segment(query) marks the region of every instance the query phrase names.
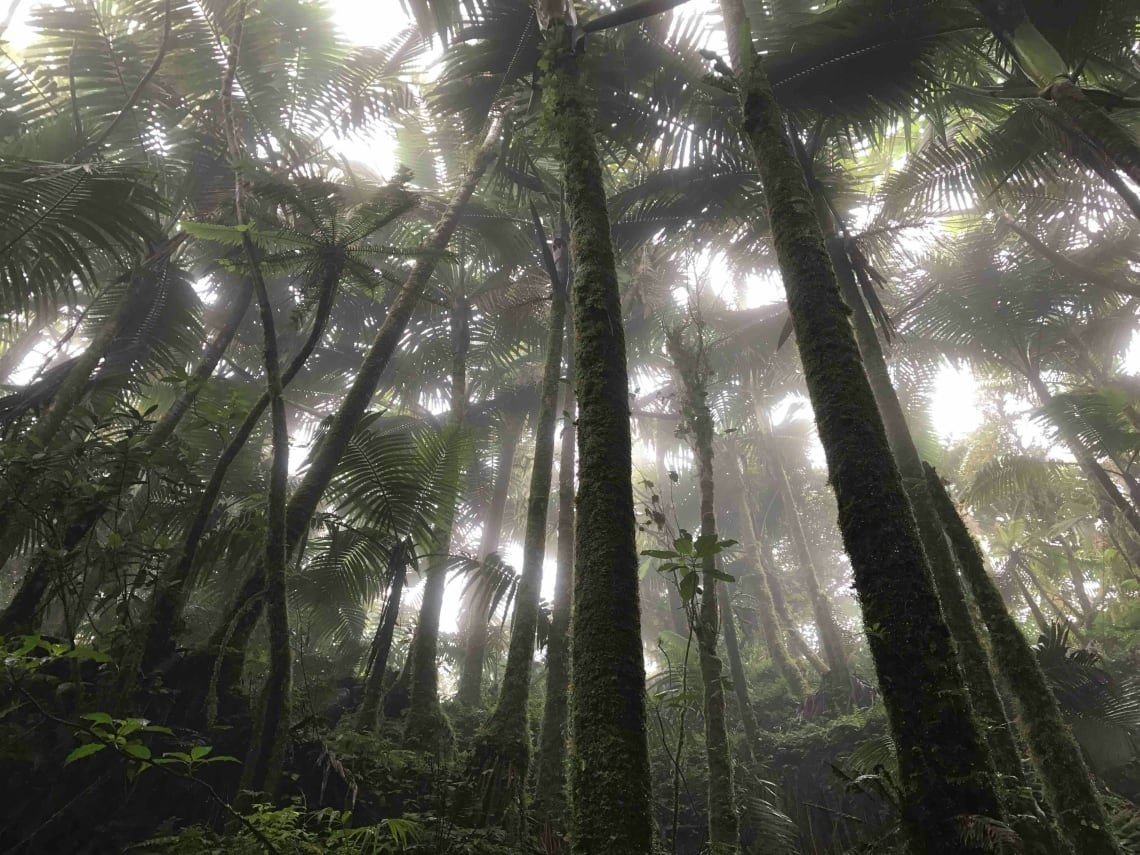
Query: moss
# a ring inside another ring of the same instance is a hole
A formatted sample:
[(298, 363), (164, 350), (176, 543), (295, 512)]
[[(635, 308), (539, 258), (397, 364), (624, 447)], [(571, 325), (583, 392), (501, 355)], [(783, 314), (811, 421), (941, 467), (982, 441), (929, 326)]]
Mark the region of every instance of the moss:
[(1089, 771), (1034, 654), (1017, 624), (1007, 610), (995, 583), (986, 570), (978, 547), (933, 468), (927, 467), (928, 483), (938, 511), (949, 535), (971, 592), (989, 631), (996, 663), (1015, 700), (1034, 764), (1040, 774), (1046, 799), (1053, 811), (1062, 832), (1080, 855), (1120, 855), (1122, 850), (1109, 829), (1108, 818), (1099, 800)]
[(573, 302), (577, 360), (576, 390), (579, 406), (578, 431), (579, 465), (572, 637), (572, 694), (570, 767), (571, 812), (571, 851), (583, 855), (643, 855), (651, 849), (653, 834), (644, 690), (645, 676), (641, 637), (636, 526), (633, 503), (630, 420), (625, 344), (617, 277), (600, 160), (594, 137), (594, 120), (585, 100), (567, 27), (558, 23), (547, 32), (542, 49), (543, 122), (557, 143), (571, 227), (571, 253), (576, 265)]
[[(962, 842), (957, 817), (982, 815), (1000, 820), (1002, 813), (989, 761), (968, 701), (909, 504), (861, 360), (804, 177), (785, 132), (784, 120), (761, 63), (749, 54), (738, 78), (743, 110), (743, 128), (755, 152), (806, 381), (839, 510), (839, 525), (854, 573), (855, 584), (886, 710), (898, 751), (904, 799), (902, 820), (914, 851), (924, 853), (961, 853), (981, 851)], [(743, 33), (730, 27), (729, 42), (740, 44)], [(740, 13), (740, 0), (725, 0), (725, 4)]]
[[(861, 296), (846, 249), (833, 239), (830, 252), (844, 299), (853, 312), (855, 338), (867, 369), (868, 379), (884, 423), (886, 434), (912, 508), (944, 617), (951, 634), (970, 700), (998, 772), (1016, 781), (1023, 779), (1020, 757), (1010, 723), (995, 683), (989, 659), (969, 610), (955, 559), (932, 501), (923, 470), (923, 465), (890, 377), (886, 361), (873, 322)], [(817, 211), (821, 199), (817, 193)]]

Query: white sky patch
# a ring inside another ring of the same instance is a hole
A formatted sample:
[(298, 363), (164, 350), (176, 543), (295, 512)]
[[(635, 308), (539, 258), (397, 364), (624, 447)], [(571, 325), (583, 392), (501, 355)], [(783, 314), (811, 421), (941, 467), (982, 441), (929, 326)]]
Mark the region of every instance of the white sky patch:
[(982, 416), (977, 404), (978, 386), (972, 371), (968, 366), (956, 366), (947, 362), (938, 373), (930, 406), (933, 425), (941, 441), (948, 444), (964, 439), (982, 424)]

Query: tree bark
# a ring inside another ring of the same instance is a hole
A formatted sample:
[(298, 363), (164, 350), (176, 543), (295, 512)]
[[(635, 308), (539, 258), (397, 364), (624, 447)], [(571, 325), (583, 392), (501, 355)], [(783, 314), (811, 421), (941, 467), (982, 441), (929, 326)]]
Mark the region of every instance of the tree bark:
[(546, 33), (541, 51), (543, 120), (555, 140), (564, 175), (566, 200), (571, 224), (571, 254), (576, 266), (573, 300), (577, 360), (576, 375), (579, 463), (572, 638), (572, 693), (570, 770), (571, 804), (571, 851), (576, 855), (643, 855), (652, 849), (654, 833), (644, 691), (645, 675), (640, 625), (639, 579), (633, 499), (629, 391), (621, 307), (601, 163), (594, 135), (595, 122), (586, 101), (568, 24), (558, 21)]
[(738, 705), (741, 722), (745, 735), (748, 756), (754, 760), (759, 732), (749, 697), (747, 678), (744, 669), (736, 630), (734, 610), (727, 589), (722, 586), (719, 601), (723, 603), (723, 622), (726, 652)]
[(1040, 774), (1045, 794), (1063, 833), (1080, 855), (1118, 855), (1123, 852), (1111, 833), (1109, 822), (1079, 748), (1068, 727), (1034, 653), (1004, 605), (1000, 593), (985, 569), (979, 548), (962, 521), (952, 500), (934, 470), (926, 467), (930, 488), (972, 594), (990, 634), (995, 660), (1004, 680), (1014, 696), (1033, 760)]
[(851, 564), (890, 728), (898, 751), (904, 828), (914, 850), (929, 855), (983, 851), (963, 841), (961, 817), (1002, 818), (992, 765), (971, 710), (912, 514), (861, 359), (804, 177), (787, 137), (784, 121), (761, 62), (755, 57), (741, 0), (722, 0), (727, 34), (742, 100), (743, 128), (756, 155), (800, 355), (839, 510), (839, 523)]

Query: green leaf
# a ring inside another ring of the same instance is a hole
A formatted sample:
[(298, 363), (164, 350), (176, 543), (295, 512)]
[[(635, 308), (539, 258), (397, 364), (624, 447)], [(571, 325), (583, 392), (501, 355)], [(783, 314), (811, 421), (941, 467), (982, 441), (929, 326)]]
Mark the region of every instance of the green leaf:
[(123, 751), (132, 758), (140, 760), (150, 760), (152, 755), (150, 750), (145, 744), (134, 742), (125, 744)]
[(643, 550), (640, 555), (662, 559), (673, 559), (679, 557), (679, 553), (673, 551), (663, 550)]
[(110, 725), (114, 722), (112, 718), (108, 713), (102, 712), (93, 712), (81, 716), (82, 719), (90, 721), (95, 724), (103, 724)]
[(727, 582), (736, 582), (736, 577), (726, 573), (714, 569), (708, 574), (717, 580)]
[(212, 746), (196, 746), (191, 749), (190, 754), (191, 759), (196, 761), (205, 758), (212, 750)]
[(693, 553), (693, 542), (691, 536), (687, 533), (682, 533), (682, 536), (674, 540), (674, 548), (676, 553), (682, 556), (691, 556)]
[(698, 575), (694, 573), (690, 573), (683, 578), (679, 585), (680, 595), (683, 601), (687, 603), (695, 597), (698, 587)]
[(75, 761), (92, 755), (106, 748), (105, 743), (91, 742), (79, 746), (71, 751), (67, 756), (64, 761), (65, 766)]

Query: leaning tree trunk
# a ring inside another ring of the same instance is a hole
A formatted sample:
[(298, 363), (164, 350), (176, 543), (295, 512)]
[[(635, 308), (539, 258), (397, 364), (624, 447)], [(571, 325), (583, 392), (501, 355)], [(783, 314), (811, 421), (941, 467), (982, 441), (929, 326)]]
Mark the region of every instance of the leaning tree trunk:
[[(458, 701), (471, 707), (478, 706), (482, 699), (482, 681), (486, 648), (489, 636), (490, 586), (476, 583), (470, 589), (462, 611), (461, 634), (465, 643), (465, 651), (456, 696)], [(485, 516), (479, 559), (483, 562), (498, 552), (514, 460), (524, 421), (523, 417), (504, 413), (499, 458), (491, 504)]]
[(1088, 769), (1035, 656), (1020, 629), (1005, 607), (1000, 592), (985, 569), (979, 548), (964, 524), (943, 484), (931, 467), (927, 468), (929, 486), (971, 591), (989, 631), (995, 660), (1002, 676), (1015, 699), (1033, 761), (1039, 771), (1045, 795), (1063, 833), (1079, 855), (1121, 855), (1122, 849), (1114, 838)]
[(563, 340), (567, 308), (566, 294), (555, 292), (552, 299), (547, 347), (535, 433), (535, 447), (527, 507), (522, 569), (515, 598), (513, 623), (499, 697), (495, 710), (476, 738), (468, 781), (482, 789), (482, 822), (498, 823), (513, 804), (520, 807), (529, 768), (530, 743), (527, 711), (545, 553), (547, 519), (550, 500)]
[[(254, 290), (252, 280), (246, 279), (235, 297), (223, 324), (204, 354), (181, 394), (155, 424), (135, 452), (137, 456), (127, 463), (128, 470), (115, 473), (91, 501), (75, 514), (65, 528), (62, 547), (68, 553), (77, 548), (107, 513), (122, 483), (132, 483), (138, 479), (144, 462), (168, 441), (214, 371), (236, 334), (252, 299)], [(58, 560), (41, 555), (24, 578), (12, 601), (0, 616), (0, 635), (11, 634), (10, 622), (31, 626)], [(85, 582), (82, 603), (89, 602), (89, 592), (95, 588)]]
[[(462, 183), (442, 216), (394, 302), (352, 384), (303, 477), (293, 493), (286, 510), (286, 543), (290, 557), (302, 541), (310, 521), (361, 419), (365, 414), (387, 365), (395, 351), (427, 283), (457, 226), (461, 215), (485, 172), (496, 157), (501, 128), (501, 118), (492, 117), (490, 128), (481, 147), (477, 150)], [(212, 638), (212, 643), (228, 635), (237, 640), (232, 645), (236, 656), (244, 657), (244, 644), (240, 643), (242, 632), (226, 629), (238, 622), (250, 628), (244, 632), (246, 638), (260, 615), (260, 600), (255, 597), (262, 585), (256, 572), (247, 581), (234, 608), (226, 615)]]
[[(913, 511), (945, 620), (955, 644), (957, 659), (972, 704), (998, 772), (1015, 780), (1024, 776), (1012, 728), (996, 685), (990, 663), (968, 606), (956, 563), (928, 489), (921, 459), (890, 376), (885, 357), (872, 319), (863, 300), (850, 257), (834, 234), (831, 254), (841, 292), (853, 314), (855, 336), (886, 431), (887, 438)], [(827, 211), (817, 187), (817, 211), (822, 220)]]
[(760, 537), (748, 504), (746, 488), (738, 464), (743, 468), (745, 462), (736, 454), (729, 462), (729, 469), (739, 480), (737, 491), (741, 532), (745, 550), (752, 558), (756, 575), (756, 597), (761, 630), (769, 656), (786, 683), (791, 693), (797, 698), (803, 698), (812, 691), (801, 670), (789, 653), (782, 634), (768, 575), (761, 550)]
[[(129, 275), (127, 287), (119, 304), (101, 325), (83, 352), (76, 357), (59, 386), (52, 394), (50, 402), (28, 434), (28, 439), (41, 449), (49, 448), (73, 411), (87, 393), (92, 375), (115, 341), (151, 285), (155, 266), (164, 273), (170, 262), (170, 255), (178, 245), (179, 241), (169, 241)], [(35, 480), (35, 470), (24, 461), (16, 460), (5, 472), (0, 484), (0, 567), (4, 567), (25, 537), (26, 516), (15, 512), (17, 503)], [(49, 579), (25, 579), (28, 590), (17, 594), (19, 601), (9, 605), (0, 621), (9, 633), (29, 628)]]
[(739, 831), (733, 787), (733, 771), (727, 727), (722, 664), (717, 652), (721, 612), (718, 603), (718, 571), (714, 546), (719, 540), (716, 525), (714, 459), (714, 425), (707, 397), (707, 370), (703, 339), (695, 345), (687, 345), (682, 330), (674, 329), (666, 335), (666, 348), (681, 386), (682, 422), (689, 430), (698, 465), (701, 524), (699, 540), (706, 548), (701, 558), (701, 587), (699, 609), (690, 609), (698, 642), (699, 662), (703, 687), (706, 759), (708, 766), (708, 796), (709, 852), (714, 855), (738, 851)]
[(994, 34), (1010, 53), (1019, 67), (1041, 91), (1042, 97), (1050, 99), (1082, 135), (1105, 157), (1112, 168), (1122, 171), (1135, 184), (1140, 184), (1140, 144), (1128, 130), (1116, 122), (1106, 110), (1094, 103), (1083, 89), (1074, 82), (1067, 62), (1031, 21), (1021, 0), (974, 0), (974, 4), (982, 14)]
[(570, 760), (571, 816), (571, 851), (577, 855), (643, 855), (652, 849), (654, 833), (644, 691), (645, 673), (640, 627), (639, 578), (633, 498), (629, 393), (622, 314), (601, 163), (594, 135), (595, 121), (587, 104), (568, 25), (558, 21), (545, 35), (541, 56), (544, 123), (554, 138), (563, 170), (571, 229), (571, 252), (576, 268), (573, 298), (577, 361), (579, 473), (571, 650), (573, 681)]
[(385, 603), (369, 653), (369, 658), (366, 670), (362, 700), (356, 716), (356, 729), (362, 732), (370, 732), (376, 728), (389, 656), (399, 615), (400, 603), (406, 580), (408, 557), (412, 546), (410, 540), (400, 540), (392, 547), (388, 567), (390, 579), (389, 595)]
[[(154, 594), (136, 631), (137, 637), (120, 667), (115, 696), (118, 708), (127, 703), (140, 670), (149, 670), (174, 650), (182, 613), (189, 596), (188, 584), (198, 550), (231, 465), (237, 458), (273, 399), (267, 389), (253, 405), (222, 452), (200, 496), (181, 546), (159, 573)], [(299, 373), (321, 340), (331, 314), (335, 295), (343, 267), (337, 266), (330, 270), (320, 284), (319, 296), (309, 334), (280, 376), (282, 392)], [(253, 625), (260, 614), (262, 589), (264, 585), (262, 564), (257, 563), (249, 574), (256, 584), (247, 583), (232, 607), (252, 614)], [(233, 620), (227, 620), (223, 626), (223, 633), (231, 627)], [(253, 290), (255, 273), (247, 277)], [(242, 638), (242, 634), (236, 631), (229, 638)], [(235, 612), (229, 611), (226, 618), (231, 618)]]
[(914, 850), (927, 854), (981, 852), (981, 847), (964, 843), (961, 826), (982, 817), (1001, 818), (992, 762), (975, 722), (913, 517), (857, 347), (804, 176), (787, 137), (784, 120), (761, 62), (755, 57), (742, 0), (721, 0), (733, 63), (738, 73), (744, 130), (755, 152), (804, 372), (839, 509), (839, 523), (852, 568), (889, 724), (898, 752), (904, 828)]
[(574, 365), (572, 329), (568, 328), (565, 345), (567, 373), (562, 409), (564, 416), (559, 459), (557, 546), (556, 573), (546, 657), (546, 692), (536, 765), (534, 811), (540, 823), (554, 830), (561, 828), (565, 817), (565, 766), (567, 742), (566, 728), (570, 674), (568, 645), (574, 560), (575, 430)]

